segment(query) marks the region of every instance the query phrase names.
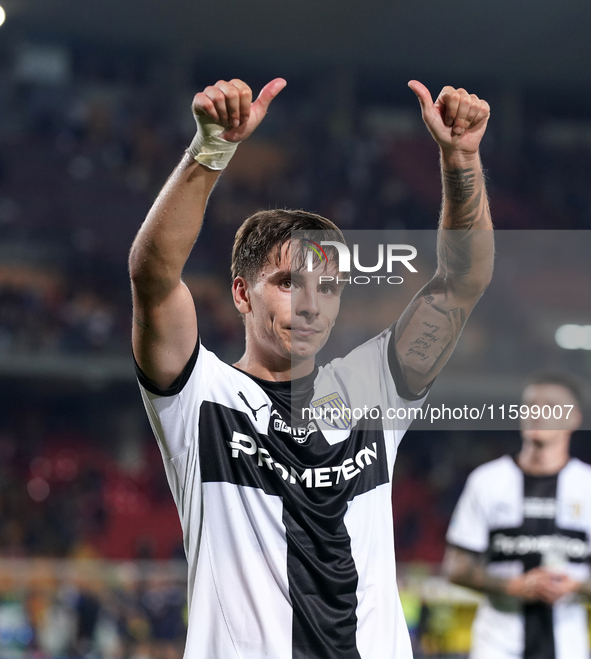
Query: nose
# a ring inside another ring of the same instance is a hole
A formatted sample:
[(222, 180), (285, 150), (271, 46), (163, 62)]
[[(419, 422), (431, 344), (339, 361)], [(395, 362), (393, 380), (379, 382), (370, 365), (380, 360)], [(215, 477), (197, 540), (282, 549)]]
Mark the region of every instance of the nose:
[(307, 318), (312, 318), (318, 315), (319, 311), (319, 305), (318, 294), (315, 287), (309, 286), (302, 286), (297, 292), (295, 296), (292, 296), (292, 309), (295, 314)]

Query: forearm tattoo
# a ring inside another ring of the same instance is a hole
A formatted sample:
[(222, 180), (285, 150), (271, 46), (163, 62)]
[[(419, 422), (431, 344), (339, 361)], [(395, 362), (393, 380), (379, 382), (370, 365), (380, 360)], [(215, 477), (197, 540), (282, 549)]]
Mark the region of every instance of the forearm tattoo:
[(487, 571), (485, 562), (482, 556), (475, 555), (456, 549), (447, 552), (445, 570), (449, 578), (453, 583), (482, 592), (490, 594), (498, 594), (505, 593), (507, 580), (490, 575)]
[(451, 201), (457, 203), (462, 203), (467, 201), (474, 193), (476, 180), (475, 179), (476, 175), (473, 168), (464, 168), (466, 169), (443, 170), (443, 178), (445, 191)]
[(488, 203), (482, 174), (473, 168), (458, 168), (451, 170), (442, 170), (444, 194), (444, 201), (441, 220), (442, 230), (439, 234), (438, 243), (438, 258), (440, 267), (445, 274), (461, 278), (467, 276), (474, 265), (473, 254), (473, 237), (471, 230), (484, 225), (484, 221), (488, 213)]
[(491, 228), (483, 174), (478, 167), (442, 169), (444, 196), (437, 247), (438, 269), (434, 277), (417, 295), (396, 326), (396, 350), (408, 383), (417, 394), (424, 389), (440, 371), (452, 352), (466, 318), (486, 286), (492, 270), (492, 232), (479, 230)]
[(455, 169), (442, 171), (444, 193), (444, 215), (443, 220), (449, 229), (469, 231), (483, 218), (487, 209), (487, 203), (482, 174), (478, 173), (473, 168)]

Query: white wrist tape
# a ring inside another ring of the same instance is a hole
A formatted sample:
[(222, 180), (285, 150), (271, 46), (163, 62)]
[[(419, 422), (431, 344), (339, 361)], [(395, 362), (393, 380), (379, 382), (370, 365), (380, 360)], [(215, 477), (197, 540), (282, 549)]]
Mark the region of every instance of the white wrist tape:
[(204, 115), (194, 115), (197, 125), (197, 132), (187, 151), (199, 163), (213, 170), (222, 170), (226, 167), (236, 150), (238, 143), (229, 142), (218, 136), (227, 129), (218, 124), (212, 119)]

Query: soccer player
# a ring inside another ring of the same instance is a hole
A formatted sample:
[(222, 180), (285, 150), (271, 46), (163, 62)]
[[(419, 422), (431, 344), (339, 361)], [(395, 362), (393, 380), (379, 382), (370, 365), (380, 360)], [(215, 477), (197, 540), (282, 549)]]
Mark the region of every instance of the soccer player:
[(407, 659), (413, 656), (396, 587), (390, 485), (397, 447), (409, 422), (393, 430), (372, 419), (345, 419), (331, 427), (322, 420), (295, 418), (291, 407), (295, 398), (305, 408), (367, 404), (372, 409), (420, 407), (431, 383), (451, 354), (464, 322), (491, 279), (493, 258), (492, 228), (478, 149), (489, 118), (489, 104), (463, 90), (445, 86), (435, 102), (421, 82), (408, 83), (419, 99), (425, 123), (440, 147), (444, 194), (439, 237), (437, 271), (393, 326), (344, 357), (318, 369), (314, 357), (327, 340), (338, 313), (341, 287), (318, 276), (337, 278), (336, 251), (327, 247), (328, 263), (316, 259), (310, 272), (298, 257), (307, 251), (305, 240), (292, 239), (293, 230), (328, 241), (345, 241), (333, 222), (308, 212), (284, 210), (262, 211), (247, 219), (237, 232), (232, 256), (233, 300), (245, 324), (246, 350), (234, 366), (223, 363), (200, 343), (193, 300), (180, 275), (200, 229), (208, 196), (235, 149), (262, 121), (272, 100), (286, 84), (282, 78), (267, 83), (253, 103), (251, 90), (242, 80), (218, 81), (195, 96), (193, 106), (198, 134), (153, 205), (132, 246), (129, 262), (133, 293), (133, 347), (143, 401), (162, 452), (167, 476), (180, 515), (189, 567), (189, 622), (185, 657), (193, 659)]
[(533, 376), (523, 391), (522, 403), (530, 408), (529, 418), (522, 420), (522, 446), (516, 457), (508, 455), (480, 466), (470, 475), (452, 518), (447, 537), (449, 545), (443, 564), (451, 582), (483, 592), (487, 596), (480, 606), (473, 627), (471, 659), (589, 659), (589, 643), (586, 608), (580, 603), (582, 598), (591, 596), (588, 561), (591, 532), (591, 466), (569, 456), (570, 437), (581, 423), (581, 391), (578, 383), (566, 374), (548, 372)]

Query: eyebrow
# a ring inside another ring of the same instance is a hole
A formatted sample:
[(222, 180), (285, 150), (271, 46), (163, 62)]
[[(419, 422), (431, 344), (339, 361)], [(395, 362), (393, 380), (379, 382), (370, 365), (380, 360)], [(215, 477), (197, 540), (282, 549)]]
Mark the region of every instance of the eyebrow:
[(288, 268), (273, 272), (268, 278), (274, 280), (287, 279), (285, 278), (294, 279), (301, 278), (300, 274)]
[[(269, 276), (268, 280), (275, 282), (280, 281), (283, 279), (290, 279), (296, 281), (301, 281), (305, 278), (299, 271), (295, 271), (289, 268), (284, 268), (286, 269), (279, 270)], [(324, 282), (324, 285), (332, 284), (342, 290), (345, 285), (345, 281), (341, 281), (337, 283), (335, 279), (331, 282)]]

